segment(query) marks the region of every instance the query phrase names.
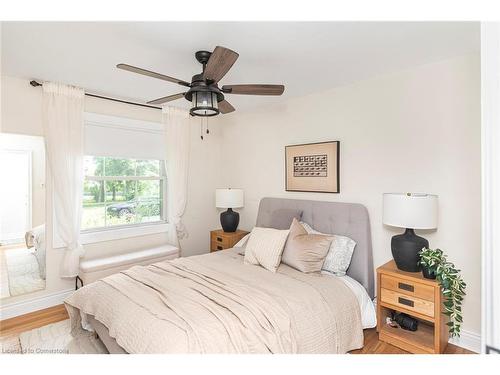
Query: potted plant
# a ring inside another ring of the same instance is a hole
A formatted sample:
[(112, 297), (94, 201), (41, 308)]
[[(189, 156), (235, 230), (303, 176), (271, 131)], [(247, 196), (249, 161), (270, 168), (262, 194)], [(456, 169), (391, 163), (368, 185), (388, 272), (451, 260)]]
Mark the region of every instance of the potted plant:
[(435, 249), (423, 248), (420, 252), (420, 266), (421, 264), (424, 277), (429, 278), (435, 278), (440, 285), (444, 298), (444, 314), (449, 317), (449, 322), (445, 323), (448, 325), (451, 337), (460, 336), (460, 326), (462, 322), (462, 302), (465, 295), (466, 284), (463, 280), (460, 274), (460, 270), (456, 269), (453, 263), (449, 262), (446, 255), (439, 249)]
[(422, 272), (424, 277), (430, 279), (436, 279), (436, 270), (438, 265), (442, 263), (444, 258), (444, 252), (440, 249), (432, 249), (424, 248), (419, 252), (420, 258), (419, 264), (422, 266)]

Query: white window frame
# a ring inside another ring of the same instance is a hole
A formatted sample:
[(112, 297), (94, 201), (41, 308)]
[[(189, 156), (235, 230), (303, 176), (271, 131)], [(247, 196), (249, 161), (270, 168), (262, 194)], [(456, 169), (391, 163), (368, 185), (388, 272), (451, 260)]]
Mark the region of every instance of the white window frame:
[[(164, 169), (164, 165), (161, 165), (163, 176), (159, 178), (155, 176), (104, 176), (100, 177), (94, 176), (85, 176), (86, 180), (96, 181), (125, 180), (157, 180), (162, 181), (163, 190), (162, 213), (163, 220), (152, 222), (129, 224), (99, 227), (81, 230), (81, 243), (84, 244), (121, 239), (159, 233), (166, 232), (168, 228), (167, 213), (167, 180)], [(127, 159), (122, 157), (122, 159)]]
[[(81, 231), (80, 241), (83, 245), (107, 241), (118, 240), (140, 236), (164, 233), (168, 232), (170, 226), (167, 220), (167, 209), (168, 201), (167, 182), (168, 176), (164, 176), (163, 199), (163, 215), (164, 220), (155, 222), (121, 225), (88, 229)], [(118, 127), (124, 127), (129, 131), (156, 133), (161, 137), (163, 133), (161, 124), (144, 121), (90, 113), (85, 113), (85, 123), (93, 126)], [(134, 176), (127, 176), (122, 179), (132, 180), (138, 178)], [(126, 158), (126, 156), (114, 156), (120, 158)], [(114, 157), (109, 155), (102, 155), (105, 157)], [(139, 158), (129, 157), (135, 159)]]

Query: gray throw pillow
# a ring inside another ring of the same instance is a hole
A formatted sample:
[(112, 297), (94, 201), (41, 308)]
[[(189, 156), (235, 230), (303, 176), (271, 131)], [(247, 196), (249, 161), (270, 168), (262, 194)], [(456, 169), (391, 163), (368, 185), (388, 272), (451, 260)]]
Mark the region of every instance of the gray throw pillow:
[(291, 225), (294, 218), (300, 221), (303, 211), (298, 209), (278, 209), (273, 211), (271, 215), (270, 222), (265, 226), (272, 228), (280, 230), (284, 230), (289, 229)]

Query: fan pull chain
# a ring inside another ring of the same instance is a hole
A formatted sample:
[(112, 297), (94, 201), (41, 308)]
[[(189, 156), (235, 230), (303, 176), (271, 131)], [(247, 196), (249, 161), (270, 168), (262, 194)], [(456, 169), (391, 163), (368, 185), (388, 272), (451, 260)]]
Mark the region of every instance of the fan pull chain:
[[(204, 136), (203, 135), (204, 133), (209, 134), (210, 134), (208, 126), (208, 118), (206, 117), (202, 117), (200, 123), (200, 136), (201, 140), (204, 140)], [(205, 132), (204, 129), (204, 123), (205, 125)]]

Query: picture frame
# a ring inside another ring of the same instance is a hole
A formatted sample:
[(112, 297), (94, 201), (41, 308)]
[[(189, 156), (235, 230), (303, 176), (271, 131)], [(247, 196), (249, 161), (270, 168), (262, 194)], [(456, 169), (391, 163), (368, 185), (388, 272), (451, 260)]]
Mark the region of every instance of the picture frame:
[(340, 193), (340, 141), (328, 141), (324, 142), (291, 145), (285, 146), (285, 191), (326, 193)]

